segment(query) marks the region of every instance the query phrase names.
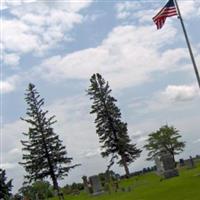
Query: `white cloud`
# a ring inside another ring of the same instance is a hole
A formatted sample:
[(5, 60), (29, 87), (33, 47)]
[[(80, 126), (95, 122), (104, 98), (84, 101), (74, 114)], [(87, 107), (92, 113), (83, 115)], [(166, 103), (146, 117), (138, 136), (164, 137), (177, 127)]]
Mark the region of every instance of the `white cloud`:
[[(20, 139), (23, 137), (22, 133), (26, 131), (27, 127), (26, 123), (21, 120), (17, 120), (17, 121), (10, 123), (4, 123), (2, 129), (2, 146), (3, 152), (5, 152), (9, 154), (10, 155), (15, 156), (14, 151), (15, 153), (20, 149), (21, 149)], [(7, 163), (8, 159), (10, 160), (10, 158), (9, 157), (5, 157)]]
[(89, 114), (90, 110), (90, 104), (89, 99), (90, 98), (86, 97), (84, 90), (83, 93), (78, 96), (74, 96), (56, 100), (50, 105), (46, 107), (50, 115), (56, 115), (56, 119), (59, 121), (55, 125), (55, 130), (60, 136), (66, 146), (70, 156), (77, 158), (83, 159), (85, 157), (85, 153), (89, 153), (88, 150), (99, 149), (98, 141), (98, 137), (95, 132), (95, 125), (93, 124), (94, 118)]
[(5, 50), (21, 53), (26, 53), (38, 48), (41, 44), (37, 36), (31, 33), (30, 28), (29, 26), (18, 20), (3, 20), (3, 30), (2, 42), (4, 47), (5, 45)]
[[(61, 8), (65, 7), (66, 10), (74, 11), (76, 12), (90, 5), (92, 1), (93, 0), (86, 0), (72, 1), (74, 0), (62, 1), (58, 3), (60, 4), (57, 4), (57, 1), (47, 0), (45, 1), (43, 1), (42, 4), (51, 5), (55, 7), (59, 7)], [(41, 1), (39, 0), (1, 0), (1, 9), (10, 9), (15, 8), (21, 6), (27, 7), (27, 4), (33, 6), (33, 5), (41, 3)]]
[(155, 94), (151, 101), (148, 103), (150, 111), (155, 111), (169, 109), (176, 111), (174, 110), (182, 110), (184, 105), (184, 109), (186, 110), (188, 109), (189, 111), (194, 104), (191, 103), (193, 102), (200, 96), (197, 87), (193, 85), (170, 85), (166, 87), (164, 91), (159, 93)]
[(4, 51), (7, 51), (11, 53), (18, 53), (18, 55), (26, 53), (32, 52), (36, 55), (41, 55), (48, 50), (55, 47), (59, 42), (64, 41), (71, 41), (72, 39), (69, 34), (76, 24), (81, 24), (84, 20), (84, 16), (79, 12), (83, 9), (88, 7), (92, 2), (92, 0), (82, 1), (77, 2), (71, 1), (58, 2), (50, 1), (38, 1), (34, 2), (26, 1), (19, 1), (17, 6), (7, 1), (4, 4), (12, 15), (12, 18), (8, 18), (4, 17), (2, 22), (3, 28), (1, 42), (4, 48)]
[(117, 18), (122, 19), (124, 19), (130, 17), (134, 11), (139, 9), (140, 7), (141, 9), (141, 3), (134, 1), (132, 2), (128, 1), (124, 1), (126, 2), (121, 2), (116, 5), (117, 14)]
[(0, 83), (0, 93), (2, 94), (11, 92), (15, 90), (16, 86), (19, 81), (19, 77), (18, 75), (14, 75), (10, 77), (9, 77), (5, 80), (1, 80)]
[(174, 102), (181, 101), (186, 101), (191, 100), (198, 96), (199, 96), (199, 92), (197, 87), (192, 85), (193, 86), (183, 85), (169, 85), (165, 90), (162, 94), (163, 98), (166, 99), (166, 98), (170, 101)]
[(16, 0), (18, 1), (13, 0), (15, 1), (11, 0), (1, 0), (0, 3), (1, 6), (0, 7), (1, 10), (8, 9), (9, 7), (16, 6), (20, 5), (22, 2), (21, 0)]
[[(112, 88), (122, 88), (137, 85), (143, 83), (152, 79), (152, 73), (158, 71), (163, 71), (167, 72), (177, 70), (182, 70), (186, 68), (187, 61), (188, 57), (187, 50), (178, 48), (172, 49), (168, 49), (164, 51), (159, 50), (166, 45), (166, 41), (169, 44), (174, 42), (176, 31), (172, 26), (168, 26), (165, 31), (154, 31), (153, 26), (118, 26), (110, 32), (105, 40), (103, 40), (101, 44), (95, 48), (86, 49), (62, 56), (56, 56), (48, 58), (43, 62), (39, 68), (39, 74), (43, 74), (46, 78), (58, 80), (61, 79), (89, 79), (92, 73), (96, 73), (97, 72), (102, 73), (105, 78), (110, 81)], [(185, 64), (179, 65), (179, 64), (183, 59)]]
[(200, 143), (200, 138), (196, 140), (195, 139), (194, 143)]
[(185, 19), (185, 20), (191, 17), (198, 17), (199, 13), (198, 15), (198, 11), (200, 4), (200, 2), (195, 0), (192, 0), (188, 1), (179, 1), (179, 5), (181, 13)]
[(14, 148), (12, 149), (7, 153), (11, 155), (16, 155), (21, 153), (21, 150), (18, 148)]
[(16, 164), (12, 163), (1, 163), (0, 165), (1, 167), (0, 168), (7, 170), (8, 169), (14, 169), (16, 166)]
[[(152, 21), (152, 17), (164, 6), (163, 2), (162, 4), (158, 2), (150, 2), (144, 1), (146, 2), (140, 1), (142, 2), (130, 1), (124, 1), (126, 2), (121, 2), (116, 5), (116, 13), (117, 11), (116, 17), (119, 19), (127, 20), (128, 19), (138, 19), (140, 23)], [(195, 0), (192, 0), (188, 1), (179, 1), (179, 6), (182, 14), (184, 18), (188, 19), (192, 17), (198, 17), (199, 15), (199, 10), (200, 2)], [(154, 7), (154, 11), (153, 9), (149, 9), (149, 7)], [(141, 10), (142, 7), (142, 12)]]
[(140, 130), (137, 131), (130, 135), (131, 139), (132, 139), (133, 143), (135, 143), (141, 146), (142, 145), (143, 145), (147, 138), (147, 134), (144, 132)]
[(132, 109), (134, 109), (134, 112), (138, 114), (143, 116), (143, 115), (156, 113), (168, 111), (169, 112), (182, 112), (184, 107), (184, 110), (186, 110), (190, 111), (193, 107), (200, 96), (198, 86), (197, 88), (197, 85), (190, 84), (192, 85), (169, 85), (162, 91), (158, 91), (151, 95), (150, 97), (146, 97), (133, 99), (129, 106)]
[(92, 158), (94, 159), (94, 157), (99, 156), (100, 156), (101, 152), (100, 148), (96, 148), (98, 149), (89, 149), (82, 153), (82, 156), (89, 159)]
[[(41, 53), (46, 50), (53, 47), (56, 44), (62, 40), (67, 40), (71, 39), (64, 35), (65, 31), (70, 31), (76, 23), (81, 23), (82, 18), (79, 14), (73, 13), (66, 13), (63, 11), (52, 11), (45, 16), (37, 16), (37, 13), (33, 14), (28, 14), (23, 16), (21, 20), (14, 19), (10, 20), (3, 20), (3, 29), (4, 29), (2, 38), (2, 42), (5, 47), (7, 51), (22, 53), (27, 53), (32, 51), (36, 53)], [(36, 22), (39, 21), (39, 23)]]
[(15, 188), (14, 186), (14, 192), (17, 192), (17, 188), (18, 189), (22, 186), (23, 178), (23, 177), (25, 173), (21, 166), (20, 167), (19, 163), (22, 159), (22, 150), (21, 152), (22, 147), (20, 142), (23, 138), (23, 134), (21, 134), (27, 130), (27, 124), (21, 120), (16, 120), (16, 121), (8, 123), (4, 122), (2, 127), (1, 128), (1, 160), (2, 168), (6, 169), (8, 177), (11, 179), (15, 179), (13, 180)]
[(6, 81), (0, 81), (1, 89), (1, 93), (8, 93), (14, 90), (15, 88), (15, 86), (10, 83)]
[(10, 54), (6, 54), (3, 56), (3, 60), (6, 65), (13, 66), (17, 66), (19, 63), (20, 59), (19, 55), (12, 53)]

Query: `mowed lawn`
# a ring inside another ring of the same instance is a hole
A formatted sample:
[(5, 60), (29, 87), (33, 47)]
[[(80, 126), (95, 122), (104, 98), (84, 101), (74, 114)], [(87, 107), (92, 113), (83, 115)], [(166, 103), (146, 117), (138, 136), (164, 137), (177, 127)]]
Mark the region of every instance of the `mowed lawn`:
[[(192, 169), (182, 169), (178, 172), (180, 172), (180, 176), (166, 180), (160, 181), (160, 177), (159, 177), (154, 173), (150, 173), (136, 177), (126, 180), (121, 181), (120, 186), (126, 188), (130, 186), (134, 188), (129, 192), (119, 192), (110, 194), (106, 194), (99, 196), (94, 197), (84, 193), (84, 192), (77, 196), (65, 196), (65, 200), (200, 200), (200, 163), (196, 168)], [(50, 200), (57, 200), (55, 197)]]

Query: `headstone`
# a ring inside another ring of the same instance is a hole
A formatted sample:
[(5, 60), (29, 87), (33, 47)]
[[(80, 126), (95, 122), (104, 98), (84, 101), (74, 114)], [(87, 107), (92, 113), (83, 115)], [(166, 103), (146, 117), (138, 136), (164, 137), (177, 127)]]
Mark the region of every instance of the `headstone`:
[(128, 192), (131, 192), (132, 190), (133, 189), (129, 186), (127, 189)]
[(195, 167), (194, 161), (191, 155), (188, 161), (187, 159), (187, 163), (186, 161), (187, 165), (187, 168), (191, 169)]
[(99, 176), (96, 175), (94, 176), (89, 177), (90, 182), (93, 190), (93, 195), (98, 195), (103, 193), (103, 189), (100, 181)]
[(163, 168), (164, 170), (163, 174), (164, 178), (167, 178), (165, 179), (169, 178), (174, 177), (179, 175), (178, 171), (175, 167), (175, 163), (172, 155), (167, 153), (165, 155), (164, 153), (161, 157), (161, 160), (163, 164)]
[(178, 171), (175, 167), (175, 163), (172, 155), (167, 153), (166, 153), (159, 156), (155, 157), (155, 161), (157, 169), (157, 173), (160, 175), (164, 176), (165, 179), (177, 176), (179, 175), (178, 172)]
[(196, 159), (200, 159), (200, 155), (196, 155)]
[(179, 163), (180, 167), (181, 167), (185, 166), (185, 162), (184, 159), (179, 159)]
[(163, 163), (161, 161), (159, 156), (155, 156), (154, 160), (155, 158), (155, 162), (158, 176), (159, 175), (163, 175), (162, 174), (164, 170), (163, 167)]
[(85, 192), (87, 193), (91, 193), (92, 192), (90, 188), (90, 184), (88, 182), (87, 176), (83, 176), (82, 178)]
[(113, 184), (113, 188), (115, 192), (117, 192), (119, 188), (119, 184), (118, 181), (114, 181)]

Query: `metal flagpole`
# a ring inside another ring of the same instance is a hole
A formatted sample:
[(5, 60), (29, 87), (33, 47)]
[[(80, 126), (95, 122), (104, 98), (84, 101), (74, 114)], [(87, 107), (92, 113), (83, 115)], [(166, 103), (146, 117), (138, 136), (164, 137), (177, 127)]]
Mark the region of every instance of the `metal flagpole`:
[(180, 10), (178, 4), (177, 0), (174, 0), (175, 2), (178, 14), (178, 16), (180, 20), (182, 26), (186, 41), (189, 51), (193, 65), (196, 76), (198, 83), (200, 89), (200, 79), (198, 70), (194, 57), (191, 46), (189, 40), (186, 30), (183, 20), (183, 18), (182, 18)]

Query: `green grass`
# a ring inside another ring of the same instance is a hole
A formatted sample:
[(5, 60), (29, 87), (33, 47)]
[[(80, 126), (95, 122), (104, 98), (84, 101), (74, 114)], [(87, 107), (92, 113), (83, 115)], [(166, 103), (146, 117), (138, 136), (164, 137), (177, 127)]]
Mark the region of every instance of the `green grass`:
[[(191, 169), (182, 169), (178, 172), (180, 172), (180, 176), (166, 180), (160, 181), (160, 177), (159, 177), (154, 173), (150, 173), (136, 177), (126, 180), (121, 181), (120, 186), (123, 187), (133, 186), (133, 190), (130, 192), (119, 192), (110, 194), (106, 194), (99, 196), (94, 197), (87, 194), (83, 193), (77, 196), (65, 196), (65, 200), (200, 200), (200, 164), (197, 168)], [(57, 198), (53, 198), (50, 200), (57, 200)]]

